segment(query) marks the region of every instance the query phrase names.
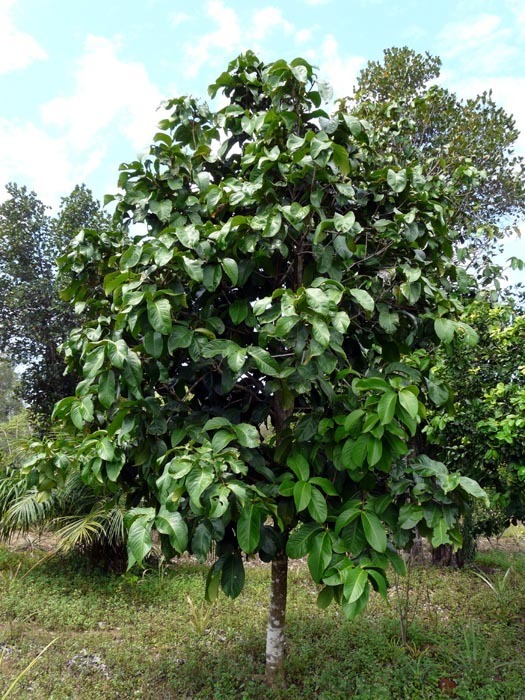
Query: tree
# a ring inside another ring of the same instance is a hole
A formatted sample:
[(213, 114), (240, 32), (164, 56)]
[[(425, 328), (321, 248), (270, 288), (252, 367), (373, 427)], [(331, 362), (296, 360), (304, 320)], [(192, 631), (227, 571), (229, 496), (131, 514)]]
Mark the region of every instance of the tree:
[(370, 119), (378, 126), (378, 119), (388, 119), (381, 105), (385, 102), (394, 102), (405, 118), (412, 120), (412, 136), (409, 141), (414, 149), (412, 156), (431, 167), (428, 171), (450, 179), (458, 166), (470, 162), (477, 170), (485, 172), (485, 177), (479, 179), (475, 187), (457, 188), (454, 196), (455, 224), (461, 231), (461, 245), (457, 246), (456, 253), (464, 264), (473, 268), (483, 284), (498, 284), (502, 266), (496, 265), (493, 258), (501, 238), (525, 216), (525, 162), (522, 156), (516, 155), (515, 148), (519, 135), (514, 118), (496, 104), (490, 91), (463, 101), (445, 88), (435, 84), (440, 74), (441, 60), (427, 53), (423, 55), (404, 47), (385, 49), (382, 62), (370, 61), (359, 75), (352, 100), (354, 110), (362, 118)]
[(401, 115), (378, 129), (341, 107), (331, 116), (320, 106), (331, 94), (304, 59), (263, 64), (251, 51), (236, 59), (209, 90), (213, 97), (221, 90), (228, 104), (216, 112), (191, 97), (172, 99), (147, 158), (122, 165), (112, 231), (83, 230), (61, 262), (63, 275), (76, 274), (65, 294), (73, 301), (89, 302), (91, 316), (65, 343), (69, 366), (83, 375), (74, 395), (59, 401), (53, 413), (70, 433), (69, 440), (34, 444), (31, 478), (43, 492), (52, 492), (75, 469), (88, 484), (126, 494), (132, 510), (127, 514), (129, 563), (142, 562), (152, 548), (152, 529), (158, 532), (166, 557), (188, 551), (204, 562), (215, 541), (216, 560), (206, 581), (206, 598), (211, 601), (220, 589), (236, 597), (244, 586), (243, 554), (255, 555), (272, 564), (271, 600), (267, 639), (267, 676), (270, 684), (283, 681), (287, 558), (307, 557), (310, 573), (320, 588), (318, 603), (323, 608), (336, 599), (350, 619), (364, 610), (371, 590), (387, 595), (387, 569), (405, 570), (397, 548), (409, 546), (415, 525), (435, 543), (461, 543), (456, 521), (469, 494), (483, 496), (477, 484), (411, 449), (429, 403), (442, 401), (439, 381), (430, 379), (427, 347), (452, 333), (472, 336), (469, 327), (454, 320), (458, 303), (450, 297), (458, 271), (452, 259), (452, 205), (457, 188), (471, 187), (478, 174), (471, 168), (458, 167), (450, 181), (426, 173), (421, 165), (404, 156), (401, 145), (410, 138), (410, 125)]
[(525, 516), (525, 438), (523, 433), (525, 400), (525, 317), (509, 299), (506, 303), (492, 304), (486, 299), (478, 298), (469, 305), (463, 318), (478, 332), (479, 342), (474, 346), (467, 346), (458, 338), (446, 350), (441, 352), (436, 367), (436, 374), (451, 390), (451, 410), (445, 413), (437, 413), (430, 421), (428, 437), (432, 444), (435, 458), (442, 459), (453, 468), (459, 468), (491, 492), (496, 522), (484, 512), (485, 521), (477, 526), (480, 534), (494, 534), (493, 527), (504, 527)]
[(9, 361), (0, 357), (0, 393), (1, 397), (0, 410), (0, 423), (8, 422), (17, 413), (21, 411), (22, 405), (16, 394), (16, 390), (18, 382), (18, 378)]
[(63, 199), (60, 210), (55, 217), (51, 217), (43, 203), (24, 187), (11, 184), (6, 186), (10, 197), (0, 205), (0, 348), (13, 364), (21, 366), (20, 396), (29, 407), (34, 420), (42, 425), (46, 424), (56, 401), (74, 391), (76, 380), (72, 375), (64, 377), (65, 364), (57, 349), (78, 320), (70, 305), (60, 301), (58, 291), (56, 259), (79, 229), (87, 225), (100, 230), (107, 226), (107, 219), (87, 188), (77, 185), (69, 197)]

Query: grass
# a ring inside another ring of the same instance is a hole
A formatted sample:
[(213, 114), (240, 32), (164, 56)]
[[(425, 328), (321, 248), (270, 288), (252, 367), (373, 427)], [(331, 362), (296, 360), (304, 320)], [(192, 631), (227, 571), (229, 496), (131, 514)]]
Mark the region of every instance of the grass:
[[(38, 554), (3, 550), (0, 557), (0, 696), (51, 640), (58, 638), (21, 679), (10, 698), (40, 700), (108, 700), (143, 698), (190, 700), (273, 700), (274, 696), (262, 687), (260, 677), (264, 670), (264, 641), (268, 599), (269, 569), (264, 565), (248, 566), (246, 591), (235, 602), (221, 596), (212, 609), (202, 600), (206, 568), (185, 560), (170, 568), (115, 576), (88, 569), (82, 559), (50, 559), (31, 569)], [(525, 643), (523, 633), (525, 602), (525, 554), (496, 552), (480, 554), (476, 564), (491, 581), (499, 581), (510, 567), (505, 589), (505, 605), (473, 570), (453, 571), (423, 568), (412, 571), (411, 580), (399, 582), (400, 588), (410, 585), (408, 643), (400, 642), (398, 607), (392, 590), (390, 606), (375, 596), (365, 615), (355, 622), (346, 622), (335, 606), (321, 612), (315, 607), (316, 590), (302, 564), (293, 563), (290, 574), (288, 616), (287, 700), (428, 700), (451, 697), (467, 700), (525, 700)]]

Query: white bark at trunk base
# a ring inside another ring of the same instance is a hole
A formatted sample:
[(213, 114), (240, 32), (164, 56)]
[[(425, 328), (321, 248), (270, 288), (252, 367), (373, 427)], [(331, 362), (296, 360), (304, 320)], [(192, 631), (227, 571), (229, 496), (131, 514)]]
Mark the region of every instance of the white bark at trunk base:
[(270, 609), (267, 629), (266, 650), (266, 679), (268, 684), (272, 686), (284, 686), (285, 631), (284, 633), (287, 593), (287, 575), (288, 561), (285, 553), (280, 553), (272, 563), (271, 577)]

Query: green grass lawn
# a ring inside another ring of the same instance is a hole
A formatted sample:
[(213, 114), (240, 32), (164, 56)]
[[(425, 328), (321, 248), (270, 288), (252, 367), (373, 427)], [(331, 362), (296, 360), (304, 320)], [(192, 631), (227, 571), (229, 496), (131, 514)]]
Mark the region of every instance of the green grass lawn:
[[(235, 602), (221, 597), (212, 608), (202, 601), (206, 568), (184, 560), (168, 570), (161, 568), (118, 576), (88, 570), (81, 559), (49, 559), (32, 568), (39, 555), (1, 549), (0, 557), (0, 699), (10, 683), (51, 640), (58, 638), (21, 680), (8, 698), (40, 700), (104, 700), (138, 698), (161, 700), (221, 700), (274, 698), (262, 685), (269, 574), (267, 565), (248, 565), (246, 590)], [(525, 700), (525, 553), (499, 551), (480, 554), (476, 563), (486, 578), (485, 582), (470, 570), (456, 571), (420, 568), (411, 571), (407, 604), (405, 580), (390, 592), (390, 604), (374, 596), (366, 613), (355, 622), (346, 622), (336, 606), (320, 612), (315, 606), (317, 592), (303, 564), (291, 564), (288, 611), (287, 700), (414, 700), (451, 697), (475, 700)], [(404, 645), (400, 637), (400, 609), (408, 624), (408, 640)], [(513, 568), (502, 583), (508, 566)]]

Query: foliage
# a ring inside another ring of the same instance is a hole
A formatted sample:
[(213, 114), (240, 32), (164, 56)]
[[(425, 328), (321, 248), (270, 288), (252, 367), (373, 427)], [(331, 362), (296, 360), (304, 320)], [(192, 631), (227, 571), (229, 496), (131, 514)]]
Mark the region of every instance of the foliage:
[(263, 561), (307, 557), (310, 575), (322, 588), (317, 602), (324, 608), (336, 599), (349, 619), (363, 611), (372, 589), (386, 596), (388, 566), (403, 572), (405, 564), (395, 548), (409, 545), (415, 526), (435, 544), (461, 544), (456, 523), (466, 497), (484, 495), (477, 483), (410, 449), (430, 402), (442, 403), (443, 389), (430, 375), (428, 347), (457, 335), (475, 336), (468, 326), (455, 320), (458, 306), (452, 294), (459, 274), (453, 259), (455, 194), (476, 184), (478, 173), (459, 164), (449, 181), (428, 172), (402, 149), (412, 135), (411, 123), (386, 103), (382, 107), (387, 125), (374, 126), (340, 107), (331, 117), (320, 105), (331, 96), (304, 59), (265, 65), (250, 52), (235, 60), (210, 89), (212, 97), (221, 90), (228, 103), (214, 114), (206, 104), (185, 96), (172, 100), (147, 158), (121, 166), (113, 231), (82, 231), (60, 263), (62, 272), (72, 280), (64, 295), (74, 302), (89, 303), (90, 316), (65, 345), (69, 366), (83, 375), (74, 395), (61, 400), (53, 411), (72, 438), (35, 445), (29, 466), (41, 492), (51, 492), (76, 468), (89, 486), (126, 494), (132, 509), (127, 515), (129, 563), (141, 562), (151, 549), (156, 529), (167, 558), (189, 551), (203, 562), (215, 543), (217, 558), (207, 578), (206, 597), (213, 601), (219, 588), (235, 598), (245, 585), (243, 555), (258, 554)]
[(386, 49), (382, 62), (370, 61), (359, 76), (353, 99), (360, 116), (372, 120), (376, 125), (381, 117), (383, 103), (394, 101), (404, 117), (412, 121), (413, 129), (411, 144), (421, 163), (430, 164), (430, 171), (447, 179), (454, 177), (455, 170), (470, 162), (472, 166), (485, 173), (485, 177), (479, 179), (474, 187), (456, 190), (454, 197), (454, 215), (465, 245), (456, 250), (461, 260), (476, 269), (482, 283), (497, 282), (502, 268), (492, 260), (498, 249), (498, 240), (525, 216), (525, 160), (514, 152), (519, 134), (514, 118), (496, 104), (490, 91), (464, 101), (436, 82), (440, 75), (441, 60), (427, 53), (423, 55), (405, 47)]
[[(481, 508), (476, 516), (478, 529), (485, 522), (483, 533), (490, 535), (499, 533), (511, 520), (524, 517), (525, 453), (524, 419), (525, 401), (525, 317), (509, 302), (494, 305), (480, 297), (468, 306), (464, 318), (479, 334), (479, 343), (469, 347), (459, 337), (441, 355), (435, 374), (451, 388), (453, 397), (451, 411), (447, 414), (436, 414), (429, 423), (428, 439), (434, 443), (434, 455), (478, 481), (490, 492), (493, 509), (492, 515)], [(501, 520), (500, 511), (506, 512), (506, 519)]]
[(88, 225), (103, 230), (107, 225), (107, 219), (87, 188), (78, 185), (67, 198), (63, 199), (58, 214), (52, 217), (35, 193), (14, 184), (6, 186), (9, 198), (0, 205), (0, 348), (12, 364), (21, 366), (20, 396), (29, 408), (35, 421), (44, 425), (49, 418), (54, 402), (74, 391), (75, 377), (64, 376), (65, 365), (57, 350), (58, 345), (66, 338), (69, 331), (78, 321), (71, 308), (58, 298), (56, 259), (79, 228)]
[(7, 359), (0, 357), (0, 424), (10, 420), (16, 413), (20, 412), (22, 408), (22, 404), (16, 395), (16, 390), (18, 382), (18, 378), (10, 363)]

